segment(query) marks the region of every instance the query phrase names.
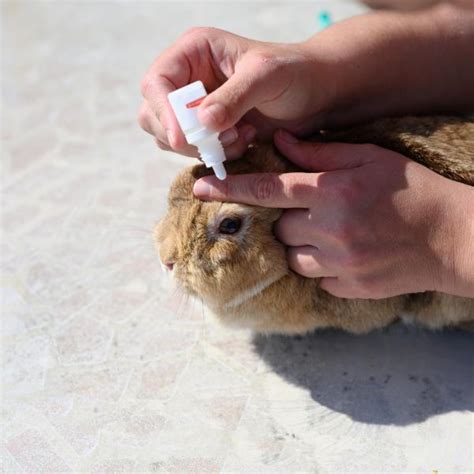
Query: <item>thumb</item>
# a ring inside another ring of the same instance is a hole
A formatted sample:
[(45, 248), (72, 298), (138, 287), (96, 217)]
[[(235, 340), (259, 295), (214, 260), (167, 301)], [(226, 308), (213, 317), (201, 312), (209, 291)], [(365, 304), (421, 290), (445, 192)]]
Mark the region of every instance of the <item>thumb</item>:
[(312, 171), (333, 171), (354, 168), (373, 161), (373, 149), (371, 144), (370, 149), (365, 145), (359, 145), (343, 143), (333, 143), (301, 141), (288, 132), (280, 129), (275, 134), (274, 138), (275, 144), (280, 152), (289, 160), (305, 170)]
[(207, 96), (203, 101), (198, 110), (198, 116), (201, 123), (212, 130), (222, 131), (232, 127), (251, 109), (260, 105), (280, 95), (285, 90), (288, 80), (287, 74), (283, 71), (278, 74), (273, 74), (275, 67), (274, 63), (255, 53), (247, 53), (236, 65), (234, 74), (218, 88)]

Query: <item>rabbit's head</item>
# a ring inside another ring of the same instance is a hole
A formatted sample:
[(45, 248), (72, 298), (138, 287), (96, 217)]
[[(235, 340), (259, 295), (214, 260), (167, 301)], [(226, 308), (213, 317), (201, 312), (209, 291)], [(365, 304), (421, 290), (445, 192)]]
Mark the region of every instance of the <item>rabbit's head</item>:
[[(171, 270), (174, 278), (185, 291), (202, 299), (204, 303), (217, 310), (229, 309), (255, 294), (288, 273), (284, 246), (274, 236), (272, 231), (273, 225), (280, 215), (282, 210), (250, 206), (234, 203), (202, 201), (193, 196), (193, 184), (200, 177), (212, 173), (201, 164), (184, 170), (174, 181), (169, 191), (167, 216), (155, 228), (155, 238), (162, 263)], [(285, 171), (289, 165), (268, 145), (250, 148), (243, 159), (225, 163), (229, 175), (263, 171)]]

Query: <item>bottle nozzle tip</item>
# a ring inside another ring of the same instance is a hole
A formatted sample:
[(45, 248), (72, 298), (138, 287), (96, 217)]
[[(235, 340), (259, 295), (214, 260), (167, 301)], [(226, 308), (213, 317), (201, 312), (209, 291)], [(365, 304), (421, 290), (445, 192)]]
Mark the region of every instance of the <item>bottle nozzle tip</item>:
[(212, 166), (214, 172), (216, 176), (219, 180), (223, 180), (225, 179), (227, 175), (224, 165), (222, 163), (218, 163)]

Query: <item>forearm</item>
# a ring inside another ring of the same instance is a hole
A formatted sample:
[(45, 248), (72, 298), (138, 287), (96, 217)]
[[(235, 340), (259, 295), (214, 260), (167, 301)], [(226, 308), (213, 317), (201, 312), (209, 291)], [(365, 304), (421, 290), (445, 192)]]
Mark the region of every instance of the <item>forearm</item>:
[(325, 127), (343, 125), (380, 116), (423, 113), (462, 113), (474, 110), (474, 10), (447, 6), (443, 5), (416, 13), (380, 12), (354, 18), (336, 25), (316, 35), (303, 44), (315, 58), (314, 65), (316, 103), (322, 99), (317, 94), (325, 93), (322, 122)]

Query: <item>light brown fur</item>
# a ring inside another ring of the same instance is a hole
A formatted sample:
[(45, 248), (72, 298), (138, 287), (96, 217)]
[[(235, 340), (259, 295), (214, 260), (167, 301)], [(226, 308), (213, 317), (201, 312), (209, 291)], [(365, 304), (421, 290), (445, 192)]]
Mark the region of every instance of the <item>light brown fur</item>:
[[(388, 325), (400, 317), (433, 328), (438, 328), (449, 325), (473, 325), (468, 322), (474, 320), (474, 300), (431, 292), (400, 296), (381, 300), (345, 299), (336, 298), (319, 288), (319, 280), (305, 278), (288, 269), (284, 245), (275, 239), (272, 232), (273, 223), (282, 214), (279, 210), (228, 203), (200, 201), (193, 196), (192, 187), (196, 179), (210, 173), (203, 165), (185, 169), (177, 178), (170, 188), (168, 213), (154, 231), (162, 261), (175, 261), (174, 276), (186, 291), (201, 298), (216, 314), (222, 322), (231, 325), (250, 328), (258, 332), (291, 334), (308, 332), (318, 328), (333, 327), (356, 333), (363, 333)], [(341, 132), (325, 133), (317, 139), (358, 143), (372, 143), (400, 152), (445, 176), (470, 185), (474, 185), (474, 124), (473, 120), (448, 117), (406, 117), (398, 119), (387, 119)], [(229, 174), (271, 171), (278, 173), (298, 169), (279, 155), (270, 144), (254, 146), (239, 160), (226, 164)], [(232, 235), (220, 235), (216, 229), (223, 217), (240, 216), (244, 223), (239, 233)], [(272, 284), (240, 304), (233, 306), (228, 304), (263, 281), (269, 282), (275, 280)]]

